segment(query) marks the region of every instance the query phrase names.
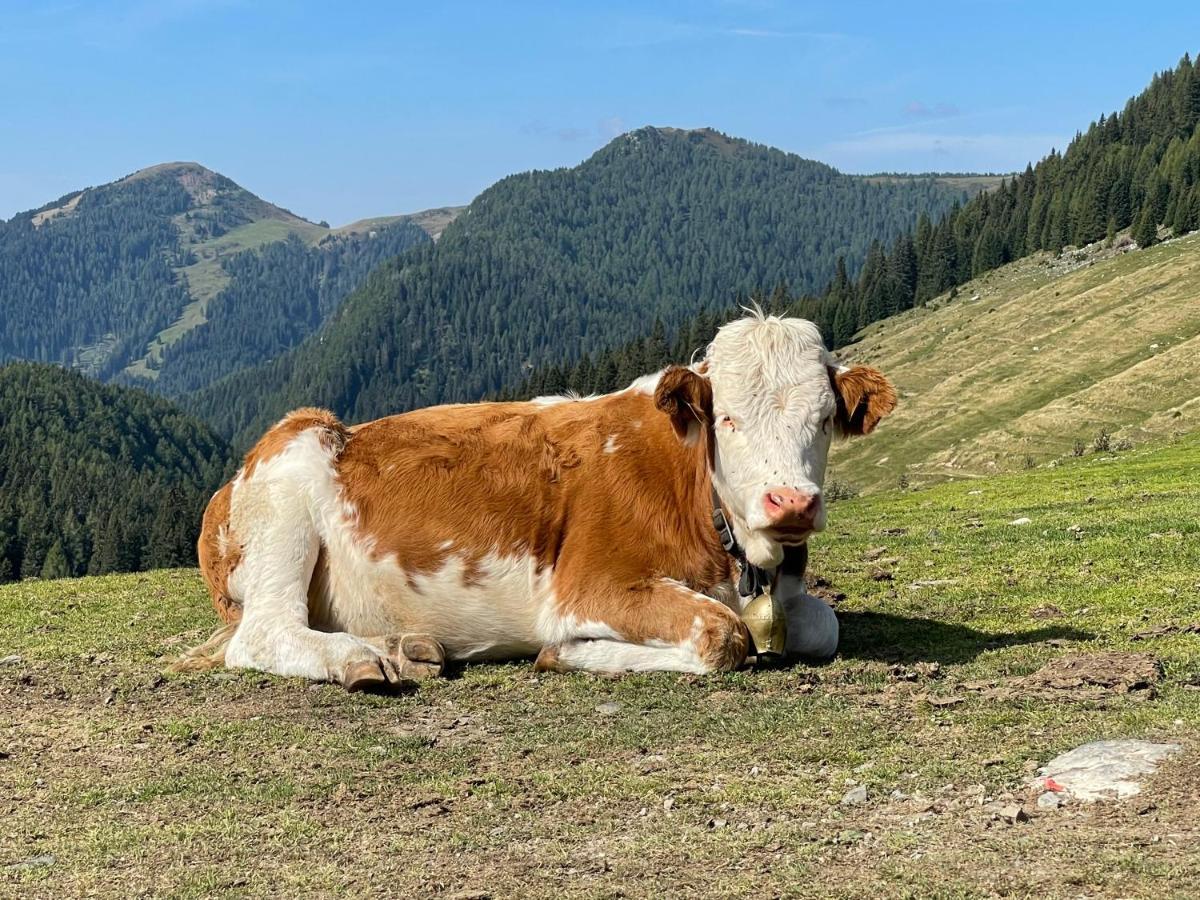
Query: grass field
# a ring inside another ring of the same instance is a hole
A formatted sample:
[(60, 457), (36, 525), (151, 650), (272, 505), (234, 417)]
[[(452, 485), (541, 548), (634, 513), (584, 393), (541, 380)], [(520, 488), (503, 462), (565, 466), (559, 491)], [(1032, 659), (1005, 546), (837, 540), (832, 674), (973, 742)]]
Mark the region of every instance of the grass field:
[[(829, 530), (813, 544), (814, 567), (843, 620), (843, 653), (830, 665), (702, 677), (535, 675), (528, 664), (470, 666), (401, 697), (366, 696), (253, 673), (164, 677), (166, 661), (214, 625), (198, 575), (186, 570), (0, 588), (0, 658), (0, 698), (0, 896), (395, 896), (427, 897), (972, 896), (1200, 897), (1200, 635), (1183, 629), (1200, 621), (1200, 524), (1196, 516), (1200, 441), (1192, 437), (1164, 449), (1073, 459), (1056, 468), (836, 503)], [(1169, 739), (1185, 746), (1132, 801), (1041, 811), (1027, 785), (1038, 764), (1085, 741), (1105, 737)], [(867, 802), (846, 806), (842, 795), (861, 783)], [(1000, 808), (1016, 803), (1029, 819), (1013, 822)], [(1066, 662), (1081, 666), (1082, 677), (1061, 677)]]
[(1200, 428), (1200, 302), (1200, 233), (1144, 250), (1106, 258), (1101, 248), (1057, 257), (1038, 253), (960, 287), (957, 299), (940, 301), (869, 326), (843, 355), (879, 366), (900, 388), (900, 406), (876, 437), (837, 448), (832, 475), (866, 489), (896, 487), (902, 475), (915, 485), (950, 479), (966, 480), (1027, 465), (1046, 465), (1072, 453), (1075, 440), (1091, 446), (1101, 429), (1141, 446)]

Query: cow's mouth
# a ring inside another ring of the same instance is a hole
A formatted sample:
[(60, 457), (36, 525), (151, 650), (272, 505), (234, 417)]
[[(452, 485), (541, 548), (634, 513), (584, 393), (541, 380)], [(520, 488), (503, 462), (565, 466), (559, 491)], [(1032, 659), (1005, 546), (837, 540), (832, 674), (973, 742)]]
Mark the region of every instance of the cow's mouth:
[(766, 533), (770, 539), (787, 546), (795, 546), (805, 543), (814, 532), (814, 528), (806, 526), (794, 526), (792, 527), (779, 527), (767, 529)]

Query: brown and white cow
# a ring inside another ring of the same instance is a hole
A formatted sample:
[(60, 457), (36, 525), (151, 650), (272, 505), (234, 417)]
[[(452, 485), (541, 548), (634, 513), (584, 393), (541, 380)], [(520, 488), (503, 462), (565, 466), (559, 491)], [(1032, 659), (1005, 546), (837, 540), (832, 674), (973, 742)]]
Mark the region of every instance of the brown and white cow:
[[(238, 475), (215, 495), (206, 511), (199, 546), (200, 566), (226, 627), (180, 663), (184, 669), (219, 664), (337, 682), (356, 690), (438, 672), (444, 661), (535, 656), (542, 669), (711, 671), (737, 668), (747, 657), (748, 635), (739, 615), (738, 568), (712, 526), (716, 496), (749, 563), (770, 569), (826, 524), (822, 484), (832, 434), (864, 435), (895, 407), (895, 392), (878, 370), (836, 366), (813, 323), (754, 313), (721, 328), (700, 362), (640, 378), (625, 390), (595, 398), (547, 397), (528, 402), (451, 405), (424, 409), (347, 428), (326, 410), (298, 409), (268, 431), (247, 456)], [(837, 649), (837, 621), (829, 607), (806, 595), (801, 574), (778, 574), (776, 590), (788, 614), (788, 652), (826, 658)]]

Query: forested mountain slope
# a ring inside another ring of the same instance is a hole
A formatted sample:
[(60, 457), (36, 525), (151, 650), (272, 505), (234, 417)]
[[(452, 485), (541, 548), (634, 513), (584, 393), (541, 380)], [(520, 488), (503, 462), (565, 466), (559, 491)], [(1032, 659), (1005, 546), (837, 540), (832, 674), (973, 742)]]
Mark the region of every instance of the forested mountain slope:
[(486, 190), (445, 231), (439, 242), (379, 268), (360, 292), (347, 301), (323, 331), (291, 354), (214, 386), (187, 402), (226, 434), (249, 435), (290, 406), (317, 402), (355, 420), (430, 403), (469, 399), (519, 383), (530, 364), (575, 358), (584, 350), (617, 345), (643, 333), (657, 317), (670, 329), (701, 310), (725, 307), (741, 293), (781, 283), (815, 290), (835, 275), (839, 256), (853, 269), (873, 244), (907, 230), (920, 214), (939, 216), (964, 193), (935, 179), (866, 179), (843, 175), (828, 166), (713, 132), (647, 128), (619, 137), (576, 168), (514, 175)]
[(51, 204), (0, 223), (0, 360), (25, 359), (66, 364), (101, 378), (146, 383), (162, 377), (161, 391), (188, 390), (289, 348), (311, 332), (346, 293), (358, 286), (375, 263), (430, 239), (422, 228), (402, 216), (374, 221), (369, 228), (336, 229), (311, 223), (260, 199), (227, 178), (193, 163), (169, 163), (143, 170), (117, 182), (70, 194)]
[(0, 365), (0, 581), (34, 576), (57, 577), (189, 564), (195, 561), (194, 545), (203, 506), (227, 473), (227, 446), (206, 425), (186, 415), (165, 400), (135, 390), (102, 384), (57, 366), (28, 363)]

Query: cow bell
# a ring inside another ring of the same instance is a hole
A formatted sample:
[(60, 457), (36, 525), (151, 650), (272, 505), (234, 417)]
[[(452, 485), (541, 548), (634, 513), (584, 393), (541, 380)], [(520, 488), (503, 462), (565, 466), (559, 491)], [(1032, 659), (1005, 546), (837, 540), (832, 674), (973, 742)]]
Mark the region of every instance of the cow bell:
[(749, 632), (754, 646), (755, 655), (761, 660), (782, 657), (786, 650), (787, 628), (786, 616), (781, 604), (769, 588), (752, 599), (741, 612), (741, 617)]

